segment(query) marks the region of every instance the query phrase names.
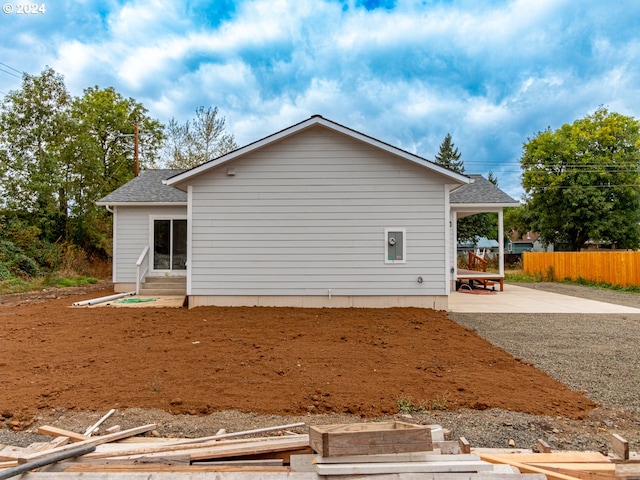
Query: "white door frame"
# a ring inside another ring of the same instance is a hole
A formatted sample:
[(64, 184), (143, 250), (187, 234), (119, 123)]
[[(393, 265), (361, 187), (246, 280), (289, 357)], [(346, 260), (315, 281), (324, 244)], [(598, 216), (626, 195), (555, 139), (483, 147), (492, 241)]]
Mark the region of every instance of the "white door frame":
[[(186, 268), (183, 270), (173, 270), (171, 267), (171, 259), (169, 269), (157, 269), (154, 267), (155, 263), (154, 259), (155, 253), (155, 235), (154, 228), (156, 220), (166, 220), (171, 221), (171, 229), (173, 229), (173, 220), (183, 220), (187, 221), (187, 232), (188, 230), (188, 220), (186, 215), (169, 215), (156, 214), (152, 215), (149, 215), (149, 244), (150, 248), (149, 263), (149, 276), (186, 276), (187, 272)], [(185, 242), (187, 250), (189, 248), (187, 239), (185, 236)], [(171, 233), (170, 238), (173, 242), (173, 236)], [(173, 250), (173, 246), (171, 246), (171, 250)], [(188, 253), (185, 257), (188, 258)]]

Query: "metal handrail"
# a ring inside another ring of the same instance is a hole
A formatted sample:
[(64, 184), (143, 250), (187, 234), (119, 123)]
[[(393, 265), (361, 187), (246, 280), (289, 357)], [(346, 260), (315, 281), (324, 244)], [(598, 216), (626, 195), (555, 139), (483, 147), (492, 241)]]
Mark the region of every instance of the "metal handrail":
[(136, 295), (138, 295), (140, 290), (140, 285), (143, 280), (146, 276), (149, 267), (148, 260), (145, 265), (144, 270), (141, 276), (141, 268), (150, 250), (149, 245), (146, 245), (143, 250), (138, 259), (136, 263)]

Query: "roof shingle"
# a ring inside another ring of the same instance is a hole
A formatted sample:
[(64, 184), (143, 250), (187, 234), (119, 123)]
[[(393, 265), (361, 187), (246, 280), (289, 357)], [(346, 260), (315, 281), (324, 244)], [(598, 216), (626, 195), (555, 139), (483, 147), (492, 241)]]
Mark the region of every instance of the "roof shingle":
[(163, 181), (185, 171), (182, 169), (155, 169), (155, 170), (143, 170), (140, 175), (101, 199), (96, 203), (99, 205), (110, 205), (126, 203), (187, 203), (187, 193), (171, 186), (164, 185)]
[(475, 182), (463, 186), (452, 192), (450, 196), (450, 204), (489, 204), (493, 203), (500, 204), (509, 204), (519, 205), (519, 202), (511, 197), (491, 182), (480, 175), (469, 174), (468, 177), (472, 178)]

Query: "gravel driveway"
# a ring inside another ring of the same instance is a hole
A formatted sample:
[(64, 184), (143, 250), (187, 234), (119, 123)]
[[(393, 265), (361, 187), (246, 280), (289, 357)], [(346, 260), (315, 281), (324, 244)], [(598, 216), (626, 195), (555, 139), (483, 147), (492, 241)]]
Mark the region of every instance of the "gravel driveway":
[[(584, 391), (586, 396), (606, 407), (624, 407), (635, 412), (640, 412), (640, 314), (506, 314), (484, 313), (449, 313), (450, 318), (475, 331), (495, 345), (518, 357), (528, 361), (575, 390)], [(640, 295), (558, 283), (519, 284), (519, 286), (640, 308)]]

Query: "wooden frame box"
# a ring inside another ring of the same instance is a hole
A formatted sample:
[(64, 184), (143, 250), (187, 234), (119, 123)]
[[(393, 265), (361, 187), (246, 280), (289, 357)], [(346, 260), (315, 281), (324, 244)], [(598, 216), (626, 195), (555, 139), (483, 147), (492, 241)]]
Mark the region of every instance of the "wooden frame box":
[(388, 422), (347, 424), (316, 426), (309, 426), (310, 445), (313, 450), (325, 457), (334, 456), (400, 453), (429, 451), (433, 450), (430, 426), (415, 425), (402, 422)]

